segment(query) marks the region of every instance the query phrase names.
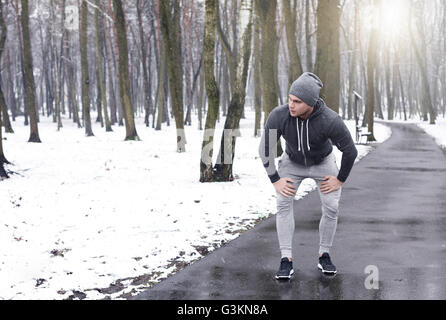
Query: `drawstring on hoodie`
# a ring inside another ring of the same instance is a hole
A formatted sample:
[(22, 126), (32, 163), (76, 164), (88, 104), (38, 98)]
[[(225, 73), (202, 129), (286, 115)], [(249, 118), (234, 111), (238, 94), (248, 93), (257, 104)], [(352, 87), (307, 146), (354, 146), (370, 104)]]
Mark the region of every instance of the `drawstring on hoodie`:
[(297, 116), (296, 119), (296, 124), (298, 139), (298, 151), (301, 151), (300, 134), (299, 131), (299, 122)]
[[(296, 124), (298, 139), (298, 151), (301, 151), (301, 139), (300, 137), (301, 135), (303, 140), (303, 131), (304, 121), (301, 128), (301, 132), (299, 132), (299, 122), (297, 116), (296, 118)], [(309, 152), (311, 150), (309, 142), (309, 119), (307, 119), (306, 127), (307, 143), (307, 148)]]
[(308, 129), (309, 125), (309, 119), (307, 119), (307, 145), (309, 152), (311, 149), (310, 150), (309, 138), (309, 127)]

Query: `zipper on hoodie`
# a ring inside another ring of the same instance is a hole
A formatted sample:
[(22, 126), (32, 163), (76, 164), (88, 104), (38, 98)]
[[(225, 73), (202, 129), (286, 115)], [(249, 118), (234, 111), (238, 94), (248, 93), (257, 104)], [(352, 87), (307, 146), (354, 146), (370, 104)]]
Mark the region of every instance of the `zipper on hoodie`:
[[(305, 148), (303, 142), (304, 138), (303, 140), (303, 131), (304, 121), (302, 121), (302, 129), (301, 133), (302, 132), (300, 141), (297, 142), (300, 144), (302, 148), (302, 152), (304, 157), (304, 162), (306, 168), (307, 166), (306, 155), (304, 149)], [(297, 130), (299, 130), (299, 122), (300, 122), (298, 117), (296, 118), (297, 120)]]

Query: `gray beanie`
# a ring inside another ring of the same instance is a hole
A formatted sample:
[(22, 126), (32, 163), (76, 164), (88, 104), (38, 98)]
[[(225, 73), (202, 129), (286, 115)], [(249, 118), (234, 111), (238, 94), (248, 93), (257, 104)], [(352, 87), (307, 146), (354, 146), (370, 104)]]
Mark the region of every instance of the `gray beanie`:
[(316, 104), (319, 98), (319, 94), (321, 89), (323, 85), (322, 81), (314, 74), (309, 72), (305, 72), (296, 80), (292, 84), (290, 88), (289, 93), (299, 98), (303, 101), (308, 105), (312, 107)]

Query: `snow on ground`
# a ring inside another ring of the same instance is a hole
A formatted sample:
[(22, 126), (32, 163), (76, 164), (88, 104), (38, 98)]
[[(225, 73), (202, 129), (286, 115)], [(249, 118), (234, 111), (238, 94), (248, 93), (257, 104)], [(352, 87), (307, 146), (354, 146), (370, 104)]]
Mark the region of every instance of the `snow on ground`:
[(436, 142), (442, 149), (446, 150), (446, 118), (439, 117), (436, 121), (436, 125), (431, 125), (427, 122), (418, 123), (418, 126), (423, 129), (423, 130), (434, 138)]
[[(247, 112), (247, 118), (241, 120), (241, 136), (237, 139), (235, 160), (233, 168), (236, 179), (230, 183), (199, 183), (199, 164), (203, 131), (198, 131), (196, 117), (192, 127), (186, 127), (187, 153), (176, 153), (176, 136), (174, 124), (159, 131), (144, 127), (142, 118), (137, 118), (137, 129), (142, 142), (124, 141), (125, 129), (115, 125), (113, 133), (107, 133), (96, 122), (93, 127), (94, 137), (84, 137), (84, 129), (79, 129), (68, 119), (63, 119), (64, 126), (59, 133), (50, 119), (42, 118), (39, 127), (42, 144), (27, 143), (30, 128), (23, 126), (21, 117), (13, 125), (16, 134), (5, 134), (4, 148), (7, 158), (16, 165), (5, 167), (17, 173), (0, 183), (0, 299), (119, 299), (138, 292), (152, 285), (238, 236), (243, 231), (275, 213), (275, 193), (257, 154), (259, 138), (253, 137), (254, 112)], [(375, 132), (379, 143), (391, 136), (386, 125), (376, 124)], [(307, 179), (302, 184), (296, 198), (302, 197), (315, 187), (314, 181)], [(373, 147), (360, 145), (358, 158), (363, 157)], [(216, 141), (220, 141), (221, 129), (224, 123), (223, 119), (217, 124)], [(347, 125), (354, 136), (354, 122), (346, 121)], [(341, 153), (334, 147), (339, 164)]]

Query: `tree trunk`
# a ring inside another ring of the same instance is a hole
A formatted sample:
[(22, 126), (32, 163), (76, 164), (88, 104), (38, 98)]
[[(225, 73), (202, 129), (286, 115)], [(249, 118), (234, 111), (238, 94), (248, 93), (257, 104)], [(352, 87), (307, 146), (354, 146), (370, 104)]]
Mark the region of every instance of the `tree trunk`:
[(256, 0), (255, 5), (255, 9), (259, 19), (262, 40), (261, 45), (261, 72), (262, 94), (264, 109), (264, 121), (265, 123), (270, 113), (278, 104), (278, 91), (276, 79), (277, 79), (276, 67), (278, 62), (277, 50), (278, 42), (278, 37), (276, 31), (276, 14), (277, 0)]
[(113, 0), (113, 4), (115, 16), (116, 29), (119, 54), (118, 58), (119, 62), (119, 88), (121, 104), (123, 108), (126, 130), (126, 135), (125, 140), (135, 140), (139, 141), (140, 139), (137, 133), (135, 125), (133, 108), (130, 99), (130, 86), (128, 60), (128, 49), (126, 31), (126, 22), (121, 0)]
[(390, 56), (389, 52), (390, 48), (386, 48), (385, 50), (386, 50), (385, 56), (386, 58), (385, 62), (386, 66), (386, 76), (385, 74), (386, 80), (387, 104), (387, 119), (389, 120), (393, 120), (394, 116), (394, 96), (391, 90), (391, 75)]
[(297, 46), (296, 31), (296, 7), (292, 11), (291, 7), (290, 0), (283, 0), (283, 4), (282, 9), (285, 20), (286, 34), (289, 57), (290, 62), (289, 66), (288, 83), (288, 87), (302, 74), (303, 70)]
[[(368, 51), (367, 58), (367, 98), (366, 102), (367, 122), (368, 132), (372, 133), (368, 137), (367, 141), (376, 141), (374, 134), (374, 117), (375, 95), (375, 67), (376, 63), (377, 31), (377, 23), (375, 20), (372, 24), (371, 35), (370, 35)], [(379, 7), (378, 0), (372, 0), (374, 4), (375, 10)]]
[(32, 50), (31, 45), (29, 25), (28, 0), (21, 0), (22, 8), (22, 13), (21, 17), (23, 38), (24, 52), (24, 77), (25, 97), (25, 101), (26, 107), (28, 111), (30, 119), (30, 136), (28, 142), (33, 142), (40, 143), (41, 141), (39, 135), (37, 120), (37, 110), (35, 92), (36, 92), (33, 71)]
[(197, 97), (198, 115), (198, 128), (199, 130), (203, 130), (203, 104), (203, 97), (205, 93), (205, 79), (204, 68), (202, 68), (200, 72), (200, 89)]
[[(413, 34), (412, 28), (412, 24), (411, 19), (412, 15), (410, 13), (409, 24), (409, 31), (412, 44), (417, 62), (420, 69), (422, 82), (422, 87), (423, 95), (422, 102), (424, 110), (427, 110), (429, 113), (430, 124), (435, 124), (436, 117), (433, 105), (430, 91), (430, 87), (428, 78), (427, 61), (427, 56), (426, 47), (427, 47), (424, 30), (423, 29), (424, 21), (423, 16), (424, 12), (421, 9), (416, 24), (420, 38), (420, 47), (419, 49)], [(411, 12), (412, 14), (412, 0), (411, 1)]]
[(207, 93), (209, 106), (206, 118), (204, 135), (202, 143), (202, 150), (200, 160), (200, 182), (205, 182), (214, 181), (214, 176), (212, 163), (215, 127), (216, 123), (219, 106), (219, 90), (218, 85), (215, 79), (214, 70), (215, 40), (216, 25), (218, 5), (218, 0), (206, 0), (205, 4), (206, 8), (205, 23), (204, 46), (203, 51), (205, 80), (206, 92)]
[(161, 130), (164, 114), (163, 109), (164, 111), (165, 99), (165, 87), (167, 68), (167, 60), (165, 52), (165, 46), (164, 42), (160, 42), (161, 58), (160, 66), (160, 70), (158, 76), (158, 103), (157, 101), (158, 110), (156, 130)]
[[(359, 19), (359, 6), (356, 0), (353, 2), (354, 8), (354, 37), (353, 42), (351, 48), (352, 51), (351, 56), (351, 60), (349, 78), (348, 100), (347, 119), (350, 120), (352, 119), (354, 114), (353, 110), (354, 106), (355, 96), (353, 92), (356, 86), (355, 84), (357, 68), (356, 69), (358, 59), (357, 58), (358, 29)], [(356, 88), (357, 92), (359, 90)]]
[(255, 116), (254, 137), (261, 135), (259, 131), (260, 127), (262, 111), (262, 103), (261, 80), (261, 73), (260, 69), (261, 65), (260, 44), (260, 32), (259, 19), (256, 15), (255, 19), (254, 36), (254, 53), (253, 57), (254, 89), (254, 94), (253, 92), (255, 111)]
[(90, 111), (90, 82), (88, 68), (87, 43), (88, 10), (86, 1), (82, 0), (81, 7), (80, 43), (81, 59), (82, 85), (82, 97), (83, 115), (85, 131), (86, 136), (94, 136), (92, 129)]
[(8, 95), (8, 103), (10, 107), (11, 110), (12, 120), (15, 121), (17, 114), (17, 107), (15, 95), (14, 90), (14, 81), (11, 63), (10, 60), (10, 53), (8, 48), (6, 51), (6, 65), (8, 76), (8, 86), (7, 90), (9, 90)]
[[(5, 47), (5, 43), (7, 34), (7, 27), (4, 20), (3, 15), (3, 5), (0, 0), (0, 30), (1, 34), (0, 39), (0, 66), (3, 55)], [(4, 154), (3, 146), (2, 127), (2, 114), (0, 111), (0, 180), (9, 178), (4, 168), (4, 163), (9, 163), (6, 158)], [(1, 87), (1, 73), (0, 75), (0, 99), (2, 100), (1, 104), (6, 106), (6, 102), (4, 100), (3, 93)]]
[(106, 130), (106, 132), (113, 132), (108, 111), (106, 82), (104, 76), (104, 62), (103, 55), (104, 39), (103, 18), (100, 12), (100, 1), (96, 0), (95, 22), (96, 34), (96, 53), (97, 63), (98, 73), (97, 71), (98, 78), (97, 80), (99, 84), (99, 93), (101, 100), (102, 110), (104, 115), (104, 119)]
[[(2, 85), (3, 81), (3, 77), (0, 72), (0, 107), (3, 120), (4, 121), (0, 121), (0, 132), (3, 125), (4, 129), (5, 127), (5, 132), (10, 133), (14, 133), (11, 124), (9, 117), (8, 110), (8, 106), (4, 94)], [(0, 2), (0, 28), (1, 32), (0, 45), (0, 66), (2, 66), (2, 58), (5, 51), (8, 52), (5, 48), (5, 44), (7, 35), (7, 30), (2, 13), (2, 5)], [(9, 69), (9, 66), (3, 66), (8, 69)]]
[(321, 91), (321, 95), (324, 99), (328, 107), (339, 114), (340, 80), (340, 52), (339, 45), (340, 23), (340, 12), (338, 0), (333, 0), (329, 1), (318, 1), (317, 18), (318, 23), (317, 32), (317, 46), (315, 68), (315, 72), (319, 77), (324, 85)]
[[(306, 0), (305, 5), (305, 30), (306, 50), (306, 59), (307, 71), (312, 72), (313, 72), (312, 52), (311, 37), (312, 36), (310, 32), (310, 8), (311, 0)], [(296, 11), (296, 7), (294, 7), (294, 11)], [(296, 0), (294, 4), (297, 4)]]
[[(57, 72), (56, 77), (57, 81), (56, 82), (57, 87), (56, 100), (56, 105), (57, 127), (58, 132), (62, 128), (61, 111), (61, 107), (63, 96), (63, 89), (64, 85), (62, 76), (63, 74), (63, 56), (64, 48), (63, 50), (65, 39), (65, 8), (66, 0), (62, 0), (61, 11), (61, 33), (60, 52), (59, 61), (55, 60), (57, 65), (56, 72)], [(55, 48), (56, 50), (56, 45)]]
[(151, 94), (151, 85), (149, 79), (147, 64), (147, 52), (146, 45), (144, 37), (144, 32), (142, 20), (142, 4), (141, 0), (137, 0), (137, 11), (138, 23), (140, 39), (141, 53), (141, 57), (143, 69), (143, 77), (144, 99), (145, 121), (146, 126), (149, 127), (149, 116), (153, 111), (153, 106)]
[(170, 95), (172, 103), (172, 107), (176, 125), (177, 141), (177, 152), (185, 152), (186, 138), (184, 128), (183, 92), (182, 68), (181, 57), (181, 40), (180, 17), (180, 0), (173, 0), (173, 17), (172, 15), (169, 1), (159, 0), (160, 16), (161, 27), (163, 38), (166, 44), (165, 49), (166, 49), (167, 63), (169, 78)]
[[(220, 38), (226, 47), (227, 59), (234, 59), (228, 64), (236, 66), (235, 81), (235, 86), (232, 94), (231, 101), (229, 105), (220, 146), (220, 150), (214, 170), (214, 175), (217, 181), (232, 181), (234, 178), (232, 172), (235, 150), (236, 138), (239, 134), (239, 124), (242, 114), (245, 101), (246, 87), (251, 51), (252, 29), (252, 1), (247, 1), (245, 9), (240, 7), (239, 14), (244, 11), (249, 13), (249, 18), (245, 17), (239, 19), (245, 23), (244, 27), (239, 28), (244, 33), (238, 46), (237, 55), (235, 55), (233, 50), (228, 45), (228, 41), (220, 31)], [(221, 31), (221, 25), (217, 27)]]

